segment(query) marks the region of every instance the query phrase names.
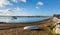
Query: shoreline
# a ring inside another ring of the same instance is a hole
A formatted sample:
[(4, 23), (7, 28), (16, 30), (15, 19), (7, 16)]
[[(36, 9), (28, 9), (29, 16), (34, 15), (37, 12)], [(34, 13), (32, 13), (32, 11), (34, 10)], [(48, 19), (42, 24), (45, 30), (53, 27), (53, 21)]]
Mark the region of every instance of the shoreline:
[(43, 28), (48, 26), (51, 25), (51, 20), (50, 19), (46, 19), (46, 20), (34, 22), (29, 22), (31, 23), (27, 22), (29, 23), (3, 23), (5, 22), (1, 23), (0, 24), (0, 29), (9, 28), (13, 28), (22, 27), (29, 26), (36, 25)]
[(41, 21), (29, 22), (16, 22), (18, 23), (10, 22), (12, 23), (8, 22), (0, 22), (0, 24), (26, 24), (33, 23), (42, 22), (48, 20), (49, 20), (49, 18), (47, 19), (41, 20)]

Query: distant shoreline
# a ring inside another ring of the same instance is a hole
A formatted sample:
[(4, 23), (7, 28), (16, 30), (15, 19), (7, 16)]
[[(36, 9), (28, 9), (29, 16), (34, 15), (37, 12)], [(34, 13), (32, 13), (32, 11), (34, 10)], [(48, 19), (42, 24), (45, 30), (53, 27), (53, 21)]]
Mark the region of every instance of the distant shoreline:
[(41, 21), (29, 22), (15, 22), (17, 23), (10, 22), (12, 23), (8, 22), (0, 22), (0, 24), (28, 24), (33, 23), (42, 22), (48, 20), (49, 20), (49, 18), (47, 19), (41, 20)]

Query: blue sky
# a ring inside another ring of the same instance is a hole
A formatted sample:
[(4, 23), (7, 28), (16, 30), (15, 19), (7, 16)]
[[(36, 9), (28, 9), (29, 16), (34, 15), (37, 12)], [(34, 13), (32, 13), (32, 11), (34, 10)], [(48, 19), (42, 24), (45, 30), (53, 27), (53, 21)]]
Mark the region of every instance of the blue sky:
[(21, 16), (25, 16), (38, 15), (45, 15), (49, 16), (55, 14), (60, 14), (60, 0), (0, 0), (0, 15), (6, 15), (10, 16), (14, 15), (18, 16), (16, 15)]

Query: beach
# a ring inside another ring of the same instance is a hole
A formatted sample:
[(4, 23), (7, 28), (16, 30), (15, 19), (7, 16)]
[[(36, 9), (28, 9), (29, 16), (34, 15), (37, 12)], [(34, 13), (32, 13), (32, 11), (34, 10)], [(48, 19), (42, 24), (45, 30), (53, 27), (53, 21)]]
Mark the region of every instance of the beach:
[[(5, 23), (1, 22), (0, 25), (0, 35), (46, 35), (44, 34), (49, 35), (49, 33), (43, 31), (43, 29), (47, 29), (47, 26), (48, 28), (51, 24), (52, 23), (51, 19), (47, 19), (45, 20), (36, 22), (26, 23), (14, 23), (16, 24), (12, 23)], [(31, 25), (36, 25), (40, 27), (42, 30), (24, 30), (23, 28), (26, 26), (33, 26)]]

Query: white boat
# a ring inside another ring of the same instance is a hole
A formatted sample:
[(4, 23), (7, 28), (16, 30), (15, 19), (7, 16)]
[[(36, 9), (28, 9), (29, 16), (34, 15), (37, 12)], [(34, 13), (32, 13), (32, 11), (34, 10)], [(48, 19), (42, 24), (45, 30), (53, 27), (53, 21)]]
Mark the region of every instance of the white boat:
[(39, 27), (37, 26), (27, 26), (23, 28), (25, 29), (29, 29), (34, 30), (35, 29), (39, 29)]

